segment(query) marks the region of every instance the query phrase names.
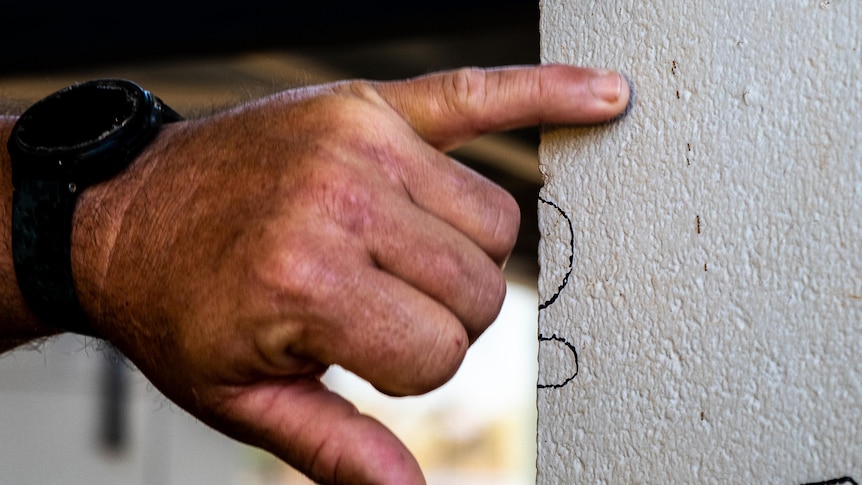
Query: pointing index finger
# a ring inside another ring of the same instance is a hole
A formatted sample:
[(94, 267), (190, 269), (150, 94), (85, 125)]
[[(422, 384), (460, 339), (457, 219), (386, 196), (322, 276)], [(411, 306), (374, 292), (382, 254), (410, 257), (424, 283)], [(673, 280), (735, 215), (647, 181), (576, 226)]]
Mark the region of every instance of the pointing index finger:
[(468, 68), (429, 75), (406, 81), (381, 83), (376, 86), (379, 93), (427, 142), (441, 150), (452, 149), (484, 133), (546, 123), (575, 124), (593, 124), (607, 121), (625, 111), (630, 97), (630, 89), (626, 79), (617, 72), (561, 65), (543, 65), (531, 67), (514, 67), (491, 69)]

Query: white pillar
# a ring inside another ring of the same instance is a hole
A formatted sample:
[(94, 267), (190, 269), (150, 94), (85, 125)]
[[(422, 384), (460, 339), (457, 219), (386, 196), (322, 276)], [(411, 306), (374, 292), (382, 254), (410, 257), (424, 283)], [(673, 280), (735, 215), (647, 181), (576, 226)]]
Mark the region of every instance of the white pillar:
[(611, 67), (627, 73), (636, 88), (636, 100), (628, 118), (616, 124), (588, 129), (548, 128), (539, 153), (547, 183), (541, 194), (540, 301), (538, 480), (542, 484), (606, 483), (761, 483), (862, 482), (862, 3), (857, 0), (811, 0), (597, 1), (545, 0), (542, 5), (543, 61)]

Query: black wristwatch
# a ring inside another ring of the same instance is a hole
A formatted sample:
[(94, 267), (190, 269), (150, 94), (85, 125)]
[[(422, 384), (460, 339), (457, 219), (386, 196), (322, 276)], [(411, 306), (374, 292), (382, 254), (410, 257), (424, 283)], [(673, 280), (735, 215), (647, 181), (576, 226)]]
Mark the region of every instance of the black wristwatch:
[(131, 81), (109, 79), (93, 81), (68, 87), (49, 96), (33, 105), (17, 120), (8, 142), (8, 150), (11, 157), (13, 190), (12, 245), (15, 270), (20, 289), (28, 305), (44, 323), (65, 330), (88, 335), (96, 334), (80, 305), (73, 280), (70, 255), (73, 215), (78, 195), (89, 186), (113, 177), (134, 160), (135, 156), (157, 135), (163, 123), (181, 120), (180, 116), (149, 92)]

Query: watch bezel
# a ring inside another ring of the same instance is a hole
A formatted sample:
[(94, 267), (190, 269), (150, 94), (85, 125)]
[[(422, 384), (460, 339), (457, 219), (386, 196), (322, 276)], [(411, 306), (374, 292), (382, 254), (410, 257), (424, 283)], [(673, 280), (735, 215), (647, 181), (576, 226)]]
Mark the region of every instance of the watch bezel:
[[(149, 142), (162, 125), (162, 119), (157, 98), (133, 82), (120, 79), (101, 79), (67, 87), (50, 95), (33, 105), (20, 116), (10, 136), (8, 148), (13, 160), (13, 185), (25, 177), (59, 181), (87, 185), (109, 178), (126, 166), (129, 158)], [(90, 134), (83, 139), (49, 145), (33, 143), (59, 137), (45, 131), (55, 130), (71, 121), (99, 124), (96, 126), (78, 126), (77, 131)], [(63, 116), (59, 122), (52, 120), (51, 116)], [(87, 108), (99, 110), (96, 117)]]

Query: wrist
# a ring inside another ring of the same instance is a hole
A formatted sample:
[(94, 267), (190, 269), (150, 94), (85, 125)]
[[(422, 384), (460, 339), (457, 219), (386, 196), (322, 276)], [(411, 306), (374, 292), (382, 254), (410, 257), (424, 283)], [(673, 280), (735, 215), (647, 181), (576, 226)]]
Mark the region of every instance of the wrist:
[[(105, 322), (111, 320), (111, 314), (106, 314), (109, 309), (104, 301), (111, 298), (108, 276), (119, 236), (131, 228), (124, 226), (127, 212), (135, 196), (145, 184), (157, 161), (163, 135), (159, 136), (123, 170), (112, 178), (91, 186), (82, 192), (78, 199), (73, 218), (73, 229), (71, 237), (71, 266), (79, 301), (83, 310), (100, 336), (110, 338), (110, 330), (104, 328)], [(126, 267), (123, 274), (130, 278), (135, 278), (135, 270)]]

